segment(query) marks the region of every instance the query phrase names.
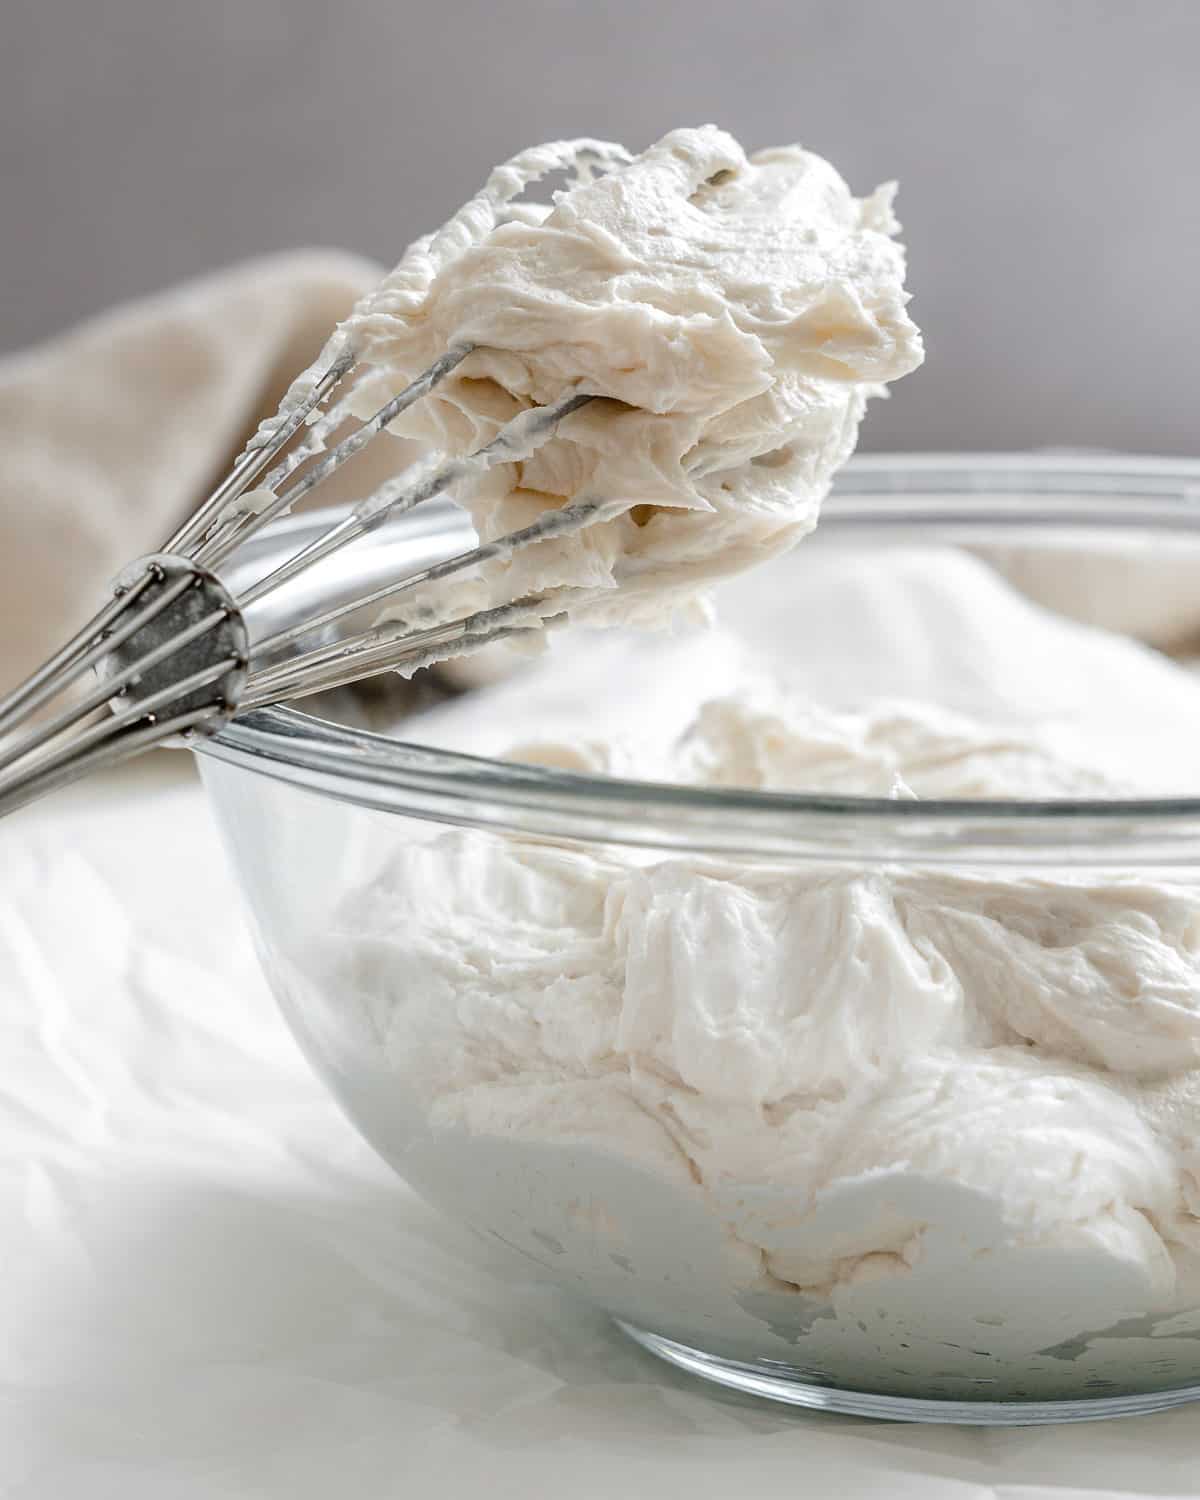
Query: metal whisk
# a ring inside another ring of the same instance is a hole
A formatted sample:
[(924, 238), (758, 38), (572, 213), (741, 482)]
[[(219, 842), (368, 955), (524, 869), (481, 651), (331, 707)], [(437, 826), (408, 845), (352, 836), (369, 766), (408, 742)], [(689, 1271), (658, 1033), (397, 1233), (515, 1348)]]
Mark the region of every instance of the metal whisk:
[[(354, 367), (347, 359), (329, 369), (306, 400), (268, 441), (250, 450), (196, 514), (156, 552), (126, 567), (114, 583), (114, 598), (45, 664), (0, 703), (0, 734), (18, 730), (12, 741), (0, 741), (0, 815), (85, 774), (172, 738), (210, 734), (244, 710), (346, 684), (386, 669), (414, 670), (434, 660), (543, 626), (547, 600), (534, 595), (417, 629), (401, 621), (380, 624), (288, 656), (307, 635), (319, 635), (363, 606), (388, 606), (425, 584), (449, 578), (545, 538), (584, 528), (622, 509), (587, 500), (549, 511), (531, 525), (447, 559), (263, 640), (251, 642), (243, 613), (249, 605), (394, 516), (500, 463), (523, 460), (551, 436), (560, 420), (592, 398), (582, 393), (522, 412), (477, 452), (442, 463), (406, 483), (390, 480), (309, 545), (235, 597), (219, 576), (220, 567), (250, 535), (293, 506), (459, 364), (471, 350), (452, 349), (355, 430), (313, 461), (315, 440), (295, 442), (311, 413), (319, 411)], [(41, 719), (34, 718), (95, 670), (98, 684)], [(237, 506), (266, 468), (278, 459), (250, 508)]]
[[(329, 643), (328, 635), (338, 621), (367, 605), (393, 608), (402, 597), (546, 538), (584, 529), (629, 507), (581, 499), (545, 513), (530, 525), (430, 566), (264, 639), (251, 640), (243, 613), (250, 605), (379, 525), (450, 488), (468, 484), (496, 464), (524, 460), (552, 436), (559, 422), (593, 397), (573, 390), (554, 404), (522, 410), (479, 450), (391, 478), (317, 539), (236, 596), (221, 578), (222, 568), (249, 537), (307, 496), (407, 409), (435, 388), (472, 352), (470, 345), (450, 349), (364, 422), (351, 416), (351, 399), (360, 370), (354, 352), (339, 353), (302, 398), (261, 430), (224, 481), (160, 550), (131, 564), (114, 580), (112, 600), (27, 681), (0, 700), (0, 816), (62, 785), (161, 743), (213, 734), (238, 712), (340, 686), (384, 670), (408, 670), (543, 626), (564, 610), (558, 599), (533, 595), (416, 628), (403, 620), (377, 623)], [(602, 143), (576, 142), (535, 150), (497, 170), (488, 186), (430, 244), (478, 239), (526, 185), (558, 166), (582, 173), (611, 168), (625, 153)], [(93, 672), (99, 680), (80, 693)]]

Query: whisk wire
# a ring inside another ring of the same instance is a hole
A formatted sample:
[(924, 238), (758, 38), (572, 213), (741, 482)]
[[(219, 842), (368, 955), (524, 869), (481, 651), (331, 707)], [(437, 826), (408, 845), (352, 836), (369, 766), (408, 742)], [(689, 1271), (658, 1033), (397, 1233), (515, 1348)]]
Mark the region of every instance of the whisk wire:
[[(295, 383), (277, 417), (262, 424), (228, 474), (169, 538), (162, 551), (137, 561), (114, 582), (114, 597), (39, 669), (0, 700), (0, 816), (92, 770), (115, 763), (174, 736), (212, 733), (240, 710), (339, 686), (390, 667), (410, 672), (438, 658), (543, 629), (600, 591), (556, 585), (470, 611), (471, 591), (438, 601), (424, 598), (422, 588), (510, 558), (518, 549), (586, 528), (629, 508), (628, 504), (583, 499), (548, 510), (538, 520), (301, 620), (251, 645), (244, 611), (385, 522), (444, 492), (467, 485), (498, 463), (520, 464), (555, 434), (561, 421), (595, 397), (574, 388), (552, 403), (522, 410), (473, 453), (428, 462), (390, 478), (283, 562), (234, 595), (217, 574), (244, 542), (298, 504), (447, 377), (476, 349), (469, 341), (452, 346), (400, 390), (375, 406), (370, 394), (392, 374), (358, 353), (354, 331), (336, 334), (327, 368), (313, 367)], [(376, 313), (406, 309), (418, 288), (502, 223), (525, 220), (517, 203), (532, 184), (563, 168), (573, 181), (587, 181), (630, 160), (624, 149), (600, 142), (578, 141), (531, 149), (493, 172), (486, 185), (438, 234), (417, 242), (371, 302), (355, 310), (367, 332)], [(328, 633), (357, 611), (383, 606), (390, 613), (331, 642)], [(481, 578), (482, 598), (495, 600), (495, 576)], [(83, 689), (80, 679), (94, 669), (101, 680)], [(407, 619), (395, 611), (406, 600)]]
[[(172, 735), (215, 726), (232, 716), (248, 676), (249, 646), (240, 610), (220, 581), (185, 558), (156, 553), (125, 570), (115, 586), (115, 596), (67, 645), (4, 702), (3, 726), (16, 724), (17, 732), (0, 750), (0, 813), (10, 811), (48, 790)], [(80, 677), (95, 668), (102, 680), (76, 697)], [(48, 706), (51, 711), (39, 721), (30, 717)]]
[(141, 708), (119, 724), (116, 720), (102, 723), (76, 737), (70, 744), (39, 760), (31, 768), (23, 768), (19, 776), (0, 779), (0, 817), (13, 812), (41, 797), (93, 772), (112, 767), (174, 737), (215, 725), (225, 718), (218, 704), (204, 708), (193, 709), (165, 719), (145, 715)]
[[(391, 493), (390, 481), (340, 523), (242, 593), (241, 602), (246, 607), (301, 572), (382, 523), (389, 516), (407, 511), (466, 479), (476, 477), (498, 463), (518, 461), (530, 455), (553, 434), (562, 419), (594, 398), (586, 394), (574, 393), (555, 404), (526, 410), (507, 422), (493, 439), (470, 454), (450, 460), (406, 488)], [(376, 602), (372, 596), (361, 603)]]
[(470, 345), (448, 351), (352, 433), (340, 441), (294, 483), (281, 491), (254, 515), (251, 525), (239, 525), (240, 517), (235, 515), (195, 551), (196, 561), (208, 568), (219, 566), (244, 539), (249, 530), (257, 530), (290, 509), (369, 443), (382, 429), (429, 392), (470, 353)]
[(351, 684), (384, 669), (412, 672), (442, 657), (522, 635), (535, 635), (565, 616), (560, 612), (548, 614), (546, 595), (533, 595), (415, 631), (407, 622), (382, 626), (291, 660), (251, 677), (242, 705), (246, 710), (284, 699), (294, 699)]
[[(25, 736), (19, 745), (0, 753), (0, 771), (48, 743), (118, 698), (127, 687), (137, 684), (147, 672), (176, 654), (179, 650), (208, 633), (224, 617), (223, 612), (214, 611), (169, 637), (158, 646), (120, 670), (103, 677), (97, 687)], [(205, 679), (191, 684), (193, 689), (217, 680), (236, 665), (236, 661), (230, 657), (206, 669)], [(177, 697), (188, 688), (173, 683), (171, 692)], [(150, 700), (149, 696), (139, 701), (143, 715)], [(106, 657), (110, 654), (109, 642), (98, 648)]]
[[(488, 562), (499, 560), (532, 543), (582, 530), (603, 520), (611, 518), (626, 508), (626, 504), (579, 501), (555, 511), (548, 511), (531, 524), (431, 565), (366, 595), (331, 609), (256, 643), (256, 658), (273, 654), (315, 631), (325, 629), (361, 609), (388, 604), (428, 583), (440, 581)], [(351, 637), (339, 643), (341, 650), (348, 650), (357, 638)], [(306, 656), (293, 659), (297, 664), (310, 658)]]
[(0, 730), (4, 730), (17, 718), (34, 712), (73, 684), (79, 678), (166, 610), (190, 586), (188, 579), (181, 579), (148, 604), (133, 612), (127, 620), (117, 625), (122, 615), (134, 609), (137, 600), (155, 579), (153, 570), (148, 568), (145, 574), (100, 611), (51, 659), (0, 703)]
[(221, 512), (240, 497), (304, 425), (310, 415), (350, 371), (354, 364), (353, 353), (348, 353), (332, 364), (320, 378), (307, 398), (260, 443), (252, 443), (227, 476), (199, 508), (164, 544), (162, 551), (181, 555), (204, 534), (211, 521), (219, 517)]

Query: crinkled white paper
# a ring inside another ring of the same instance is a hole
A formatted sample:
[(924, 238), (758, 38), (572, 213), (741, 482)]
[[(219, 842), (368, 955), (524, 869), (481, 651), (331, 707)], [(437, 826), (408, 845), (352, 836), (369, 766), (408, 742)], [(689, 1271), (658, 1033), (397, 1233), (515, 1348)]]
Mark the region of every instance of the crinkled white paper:
[(1085, 1426), (998, 1431), (898, 1426), (793, 1412), (707, 1389), (633, 1349), (600, 1316), (509, 1265), (426, 1207), (359, 1142), (298, 1055), (266, 991), (206, 808), (182, 756), (163, 753), (122, 776), (66, 795), (0, 824), (0, 1215), (0, 1495), (9, 1500), (300, 1500), (363, 1497), (613, 1500), (631, 1496), (876, 1497), (905, 1500), (1002, 1500), (1200, 1495), (1200, 1409)]

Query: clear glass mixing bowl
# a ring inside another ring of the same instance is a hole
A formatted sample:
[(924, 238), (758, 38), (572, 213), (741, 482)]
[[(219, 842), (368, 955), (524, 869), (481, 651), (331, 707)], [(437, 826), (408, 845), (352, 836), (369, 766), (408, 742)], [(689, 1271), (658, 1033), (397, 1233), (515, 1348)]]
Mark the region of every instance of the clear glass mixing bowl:
[[(1200, 1277), (1190, 1251), (1174, 1245), (1170, 1291), (1149, 1290), (1139, 1267), (1062, 1242), (1041, 1245), (1017, 1226), (977, 1228), (969, 1181), (940, 1185), (963, 1198), (952, 1227), (938, 1223), (939, 1205), (897, 1201), (896, 1243), (865, 1255), (854, 1198), (795, 1227), (799, 1207), (764, 1182), (704, 1182), (648, 1151), (634, 1169), (605, 1137), (613, 1095), (592, 1112), (577, 1102), (557, 1137), (525, 1138), (510, 1095), (503, 1129), (489, 1127), (486, 1100), (472, 1119), (442, 1114), (430, 1074), (447, 1068), (446, 1037), (462, 1001), (448, 973), (436, 1005), (429, 1003), (440, 929), (470, 930), (478, 880), (501, 879), (506, 854), (525, 851), (566, 878), (598, 857), (610, 872), (685, 858), (801, 882), (822, 871), (869, 871), (886, 881), (915, 872), (1108, 882), (1134, 876), (1192, 886), (1200, 875), (1200, 797), (1158, 801), (938, 802), (696, 789), (598, 779), (444, 752), (334, 722), (320, 706), (250, 713), (202, 748), (201, 771), (248, 901), (263, 965), (302, 1048), (364, 1137), (429, 1200), (601, 1307), (645, 1347), (702, 1377), (800, 1405), (911, 1420), (1022, 1424), (1142, 1412), (1200, 1397)], [(1124, 583), (1149, 566), (1169, 589), (1200, 576), (1200, 464), (1158, 460), (950, 456), (861, 458), (847, 469), (808, 548), (887, 549), (908, 541), (991, 551), (1036, 594), (1042, 559), (1075, 548), (1121, 612)], [(462, 546), (464, 519), (443, 504), (412, 515), (332, 563), (311, 585), (270, 606), (267, 628)], [(571, 1005), (572, 952), (554, 970), (562, 903), (525, 899), (520, 921)], [(346, 901), (373, 890), (384, 916), (370, 943), (338, 947)], [(995, 1158), (1020, 1175), (1031, 1141), (1017, 1101), (997, 1127)], [(301, 517), (265, 536), (245, 567), (260, 571), (311, 526)], [(836, 1266), (828, 1287), (784, 1274), (801, 1246), (803, 1260)], [(483, 953), (480, 983), (502, 995), (507, 975)], [(409, 1013), (408, 975), (422, 972), (422, 1002)], [(1096, 590), (1065, 603), (1086, 615)], [(513, 1083), (496, 1064), (495, 1088)]]

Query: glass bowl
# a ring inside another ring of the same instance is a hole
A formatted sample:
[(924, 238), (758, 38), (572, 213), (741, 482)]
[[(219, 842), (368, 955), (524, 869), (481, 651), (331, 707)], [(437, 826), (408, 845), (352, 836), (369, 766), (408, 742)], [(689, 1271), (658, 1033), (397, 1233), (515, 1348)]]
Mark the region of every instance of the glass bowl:
[[(1200, 796), (1153, 800), (931, 801), (713, 790), (596, 778), (439, 750), (317, 717), (338, 707), (251, 712), (201, 748), (201, 772), (248, 903), (262, 964), (300, 1045), (362, 1135), (430, 1202), (603, 1309), (647, 1349), (709, 1380), (803, 1406), (900, 1419), (988, 1424), (1060, 1421), (1145, 1412), (1200, 1397), (1200, 1254), (1183, 1242), (1163, 1245), (1150, 1218), (1102, 1203), (1047, 1236), (1007, 1209), (1039, 1195), (1053, 1214), (1099, 1166), (1068, 1128), (1050, 1140), (1010, 1078), (961, 1120), (973, 1147), (949, 1165), (905, 1160), (832, 1177), (817, 1191), (790, 1178), (786, 1160), (708, 1177), (688, 1152), (689, 1123), (655, 1084), (655, 1061), (618, 1024), (625, 974), (602, 947), (611, 921), (641, 922), (641, 902), (664, 871), (676, 871), (665, 917), (714, 871), (790, 893), (824, 882), (1001, 881), (1040, 893), (1050, 946), (1079, 885), (1114, 893), (1131, 880), (1164, 884), (1189, 901), (1200, 864)], [(859, 458), (843, 474), (809, 549), (892, 551), (901, 543), (958, 547), (992, 556), (1029, 592), (1049, 596), (1042, 562), (1068, 548), (1131, 628), (1156, 636), (1154, 600), (1200, 575), (1200, 464), (1100, 457), (948, 456)], [(462, 547), (466, 520), (450, 505), (433, 505), (380, 532), (266, 611), (266, 629)], [(504, 1011), (506, 986), (543, 985), (541, 1056), (556, 1057), (555, 1016), (593, 1017), (592, 1051), (535, 1075), (521, 1069), (524, 1019)], [(263, 571), (314, 524), (298, 517), (265, 535), (243, 565)], [(918, 1063), (899, 1078), (898, 1138), (937, 1101), (922, 1100)], [(822, 1077), (814, 1060), (813, 1099), (787, 1102), (791, 1152), (820, 1118)], [(1116, 1106), (1097, 1159), (1135, 1150)], [(734, 1027), (706, 1061), (736, 1079), (740, 1043)], [(738, 1128), (736, 1100), (728, 1119), (709, 1116), (697, 1158)], [(1098, 591), (1082, 587), (1050, 603), (1086, 618)], [(1051, 1076), (1067, 1107), (1081, 1070), (1066, 1060)], [(1141, 589), (1142, 619), (1123, 585), (1147, 567), (1162, 588)], [(870, 981), (887, 988), (886, 963)]]

